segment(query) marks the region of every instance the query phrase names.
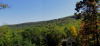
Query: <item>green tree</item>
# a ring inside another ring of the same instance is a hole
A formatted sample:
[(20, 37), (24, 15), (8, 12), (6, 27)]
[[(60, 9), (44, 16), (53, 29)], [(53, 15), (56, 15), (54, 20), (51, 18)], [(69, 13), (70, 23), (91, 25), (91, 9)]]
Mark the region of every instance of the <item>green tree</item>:
[(66, 36), (65, 32), (64, 32), (60, 30), (51, 29), (47, 31), (46, 30), (44, 37), (45, 39), (44, 40), (47, 45), (48, 46), (58, 46), (62, 39), (66, 37)]

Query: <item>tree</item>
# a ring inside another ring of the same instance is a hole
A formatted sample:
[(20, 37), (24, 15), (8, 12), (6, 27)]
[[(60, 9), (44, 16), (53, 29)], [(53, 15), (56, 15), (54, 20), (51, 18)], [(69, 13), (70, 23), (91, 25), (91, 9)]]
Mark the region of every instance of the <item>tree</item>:
[(52, 29), (45, 31), (43, 37), (44, 35), (44, 43), (48, 46), (58, 46), (60, 44), (61, 40), (65, 38), (66, 37), (66, 33), (60, 30)]
[(41, 35), (40, 28), (34, 27), (35, 28), (30, 28), (26, 29), (22, 32), (21, 33), (22, 36), (24, 41), (28, 40), (27, 41), (27, 43), (30, 42), (32, 44), (37, 44), (35, 45), (40, 46), (40, 35), (41, 37), (40, 33)]
[[(78, 13), (82, 13), (79, 15), (84, 16), (81, 22), (81, 29), (79, 34), (80, 36), (81, 41), (80, 39), (81, 43), (81, 46), (89, 46), (89, 40), (92, 39), (93, 39), (94, 43), (93, 41), (93, 46), (95, 45), (95, 46), (99, 44), (98, 40), (98, 36), (97, 23), (97, 10), (96, 10), (98, 6), (97, 4), (99, 3), (99, 0), (83, 0), (81, 1), (76, 3), (76, 8), (75, 9)], [(92, 38), (91, 38), (88, 36), (92, 36)], [(95, 41), (96, 41), (96, 42), (95, 43)]]

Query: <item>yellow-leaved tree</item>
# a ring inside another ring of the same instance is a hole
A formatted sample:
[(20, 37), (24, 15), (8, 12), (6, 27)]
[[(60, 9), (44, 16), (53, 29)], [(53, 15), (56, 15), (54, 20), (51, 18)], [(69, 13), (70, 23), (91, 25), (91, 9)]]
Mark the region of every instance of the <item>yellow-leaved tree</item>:
[(70, 29), (71, 30), (71, 34), (75, 37), (77, 37), (78, 33), (77, 28), (75, 26), (71, 26)]

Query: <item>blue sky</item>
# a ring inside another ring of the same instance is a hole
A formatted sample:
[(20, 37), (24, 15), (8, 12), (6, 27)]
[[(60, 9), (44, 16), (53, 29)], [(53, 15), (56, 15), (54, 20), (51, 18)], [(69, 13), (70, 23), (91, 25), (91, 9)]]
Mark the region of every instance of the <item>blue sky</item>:
[(80, 0), (0, 0), (0, 3), (4, 3), (9, 4), (9, 8), (4, 9), (0, 10), (0, 25), (7, 24), (15, 24), (27, 22), (30, 22), (43, 21), (54, 19), (55, 19), (67, 16), (73, 15), (74, 11), (75, 13), (74, 7), (75, 9), (75, 3)]

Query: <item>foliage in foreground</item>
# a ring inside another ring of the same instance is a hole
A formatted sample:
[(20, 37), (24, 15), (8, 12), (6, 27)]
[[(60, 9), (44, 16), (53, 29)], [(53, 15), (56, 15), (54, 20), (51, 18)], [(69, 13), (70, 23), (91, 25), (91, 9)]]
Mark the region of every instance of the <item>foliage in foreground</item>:
[(77, 32), (75, 31), (79, 28), (78, 24), (79, 26), (79, 21), (73, 20), (75, 19), (71, 20), (69, 17), (69, 20), (67, 22), (64, 20), (60, 22), (57, 20), (58, 21), (54, 21), (46, 22), (43, 26), (43, 23), (39, 25), (39, 24), (31, 26), (18, 27), (14, 27), (14, 28), (8, 26), (4, 26), (0, 27), (0, 46), (59, 46), (59, 44), (60, 44), (62, 39), (67, 38), (71, 36), (75, 36), (76, 37), (77, 36)]

